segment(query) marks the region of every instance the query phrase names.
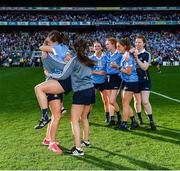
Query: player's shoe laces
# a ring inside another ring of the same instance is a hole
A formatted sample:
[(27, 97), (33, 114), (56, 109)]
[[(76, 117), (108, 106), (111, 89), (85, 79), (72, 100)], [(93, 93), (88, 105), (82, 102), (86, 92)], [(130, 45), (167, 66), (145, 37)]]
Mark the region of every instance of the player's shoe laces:
[(57, 154), (62, 154), (63, 152), (55, 142), (51, 144), (50, 144), (48, 148), (50, 150), (56, 153)]
[(151, 131), (152, 130), (156, 130), (156, 126), (154, 122), (150, 122)]
[(139, 126), (138, 122), (133, 122), (132, 124), (131, 122), (130, 129), (134, 129), (139, 127)]
[(40, 129), (47, 125), (51, 120), (50, 118), (46, 119), (42, 117), (40, 121), (39, 119), (39, 123), (34, 127), (36, 129)]
[(81, 147), (91, 147), (91, 143), (88, 141), (86, 141), (82, 140), (81, 143)]
[(74, 146), (69, 152), (69, 154), (76, 156), (83, 156), (84, 154), (83, 150), (81, 150), (83, 149), (79, 150)]

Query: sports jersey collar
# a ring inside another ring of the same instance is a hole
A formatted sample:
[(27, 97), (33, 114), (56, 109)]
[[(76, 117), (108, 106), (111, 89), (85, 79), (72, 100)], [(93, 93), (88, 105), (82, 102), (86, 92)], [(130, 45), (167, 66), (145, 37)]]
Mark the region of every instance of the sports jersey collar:
[(116, 50), (112, 55), (110, 51), (110, 56), (112, 56), (119, 51)]
[(144, 48), (142, 51), (138, 52), (138, 54), (144, 53), (146, 50)]
[(123, 59), (125, 59), (126, 54), (127, 55), (130, 56), (130, 55), (129, 51), (124, 51), (126, 52), (122, 54)]
[(94, 54), (94, 55), (99, 61), (104, 55), (103, 51), (100, 57), (97, 57), (95, 53)]

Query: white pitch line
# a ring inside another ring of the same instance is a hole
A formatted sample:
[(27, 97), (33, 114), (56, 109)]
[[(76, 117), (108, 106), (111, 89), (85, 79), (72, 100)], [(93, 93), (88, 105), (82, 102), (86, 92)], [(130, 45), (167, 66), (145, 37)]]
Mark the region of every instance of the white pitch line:
[(176, 99), (170, 97), (156, 92), (152, 91), (151, 90), (152, 93), (160, 96), (170, 100), (175, 101), (180, 103), (180, 100)]

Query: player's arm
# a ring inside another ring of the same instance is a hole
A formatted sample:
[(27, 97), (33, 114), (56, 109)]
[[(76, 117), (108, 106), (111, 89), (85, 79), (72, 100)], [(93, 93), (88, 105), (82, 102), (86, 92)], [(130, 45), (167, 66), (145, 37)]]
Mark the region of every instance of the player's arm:
[(114, 62), (111, 62), (110, 66), (114, 68), (119, 69), (120, 66)]
[(142, 70), (146, 71), (149, 67), (149, 63), (148, 63), (145, 61), (143, 62), (138, 59), (136, 61), (141, 68)]
[(128, 75), (131, 75), (132, 71), (132, 66), (128, 66), (130, 67), (122, 68), (121, 67), (120, 71)]
[(47, 58), (47, 52), (43, 52), (42, 50), (41, 59), (41, 60), (45, 60), (43, 59)]
[(144, 60), (144, 61), (143, 63), (140, 59), (139, 61), (138, 54), (136, 51), (134, 54), (134, 57), (137, 63), (140, 67), (141, 69), (145, 71), (149, 68), (149, 63), (151, 62), (148, 62), (152, 59), (151, 58), (149, 54), (149, 59), (148, 60)]
[(53, 52), (53, 48), (52, 47), (48, 45), (48, 38), (46, 38), (43, 43), (43, 45), (39, 47), (40, 50), (44, 52)]
[(93, 70), (92, 73), (92, 74), (99, 75), (106, 75), (106, 72), (104, 71), (97, 71)]
[(53, 48), (51, 46), (45, 45), (43, 45), (39, 47), (40, 50), (44, 52), (53, 52)]
[(73, 57), (72, 54), (68, 53), (64, 59), (64, 62), (67, 62)]
[(70, 60), (68, 62), (65, 66), (62, 73), (58, 74), (52, 73), (53, 74), (49, 73), (46, 75), (55, 79), (62, 80), (68, 79), (67, 78), (72, 74), (75, 64), (76, 64), (75, 57)]

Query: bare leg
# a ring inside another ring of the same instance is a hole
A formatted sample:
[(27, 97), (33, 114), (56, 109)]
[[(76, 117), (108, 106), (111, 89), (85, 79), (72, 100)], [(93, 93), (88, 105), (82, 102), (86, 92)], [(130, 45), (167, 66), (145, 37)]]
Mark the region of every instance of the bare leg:
[[(118, 91), (119, 90), (111, 90), (110, 101), (110, 107), (111, 105), (110, 111), (111, 109), (113, 113), (116, 112), (117, 112), (121, 109), (119, 109), (119, 105), (117, 103), (117, 97), (118, 93), (117, 95)], [(110, 112), (111, 114), (111, 111)]]
[(141, 91), (142, 103), (144, 107), (144, 109), (150, 123), (151, 128), (152, 130), (156, 130), (156, 125), (154, 124), (152, 110), (151, 103), (150, 105), (149, 99), (150, 91)]
[(79, 121), (84, 109), (84, 105), (79, 105), (73, 104), (71, 108), (71, 120), (72, 132), (74, 136), (74, 142), (77, 148), (81, 148), (81, 141), (80, 132), (80, 128)]
[(105, 112), (109, 112), (109, 100), (107, 95), (107, 91), (105, 90), (104, 90), (100, 92), (101, 96), (104, 106), (104, 108)]
[(50, 139), (51, 143), (56, 142), (56, 134), (59, 124), (59, 123), (61, 116), (61, 101), (59, 100), (53, 100), (49, 102), (50, 107), (52, 114), (52, 119), (50, 125)]
[(130, 115), (131, 111), (130, 103), (133, 95), (133, 92), (127, 91), (123, 91), (122, 95), (123, 93), (122, 105), (123, 103), (123, 121), (127, 122), (128, 119)]
[(143, 106), (146, 113), (147, 114), (152, 114), (152, 108), (150, 103), (149, 100), (150, 91), (141, 91), (141, 95), (142, 101)]
[(89, 122), (87, 118), (88, 112), (89, 114), (90, 106), (91, 105), (85, 105), (84, 108), (81, 118), (81, 120), (83, 127), (83, 140), (88, 141), (89, 135)]
[(62, 86), (61, 86), (57, 80), (48, 80), (44, 82), (35, 86), (35, 93), (41, 109), (45, 109), (48, 108), (48, 103), (46, 94), (48, 93), (51, 94), (59, 94), (64, 92), (64, 90)]
[(136, 93), (133, 95), (134, 99), (134, 107), (139, 119), (139, 120), (142, 125), (143, 123), (141, 112), (141, 93)]

